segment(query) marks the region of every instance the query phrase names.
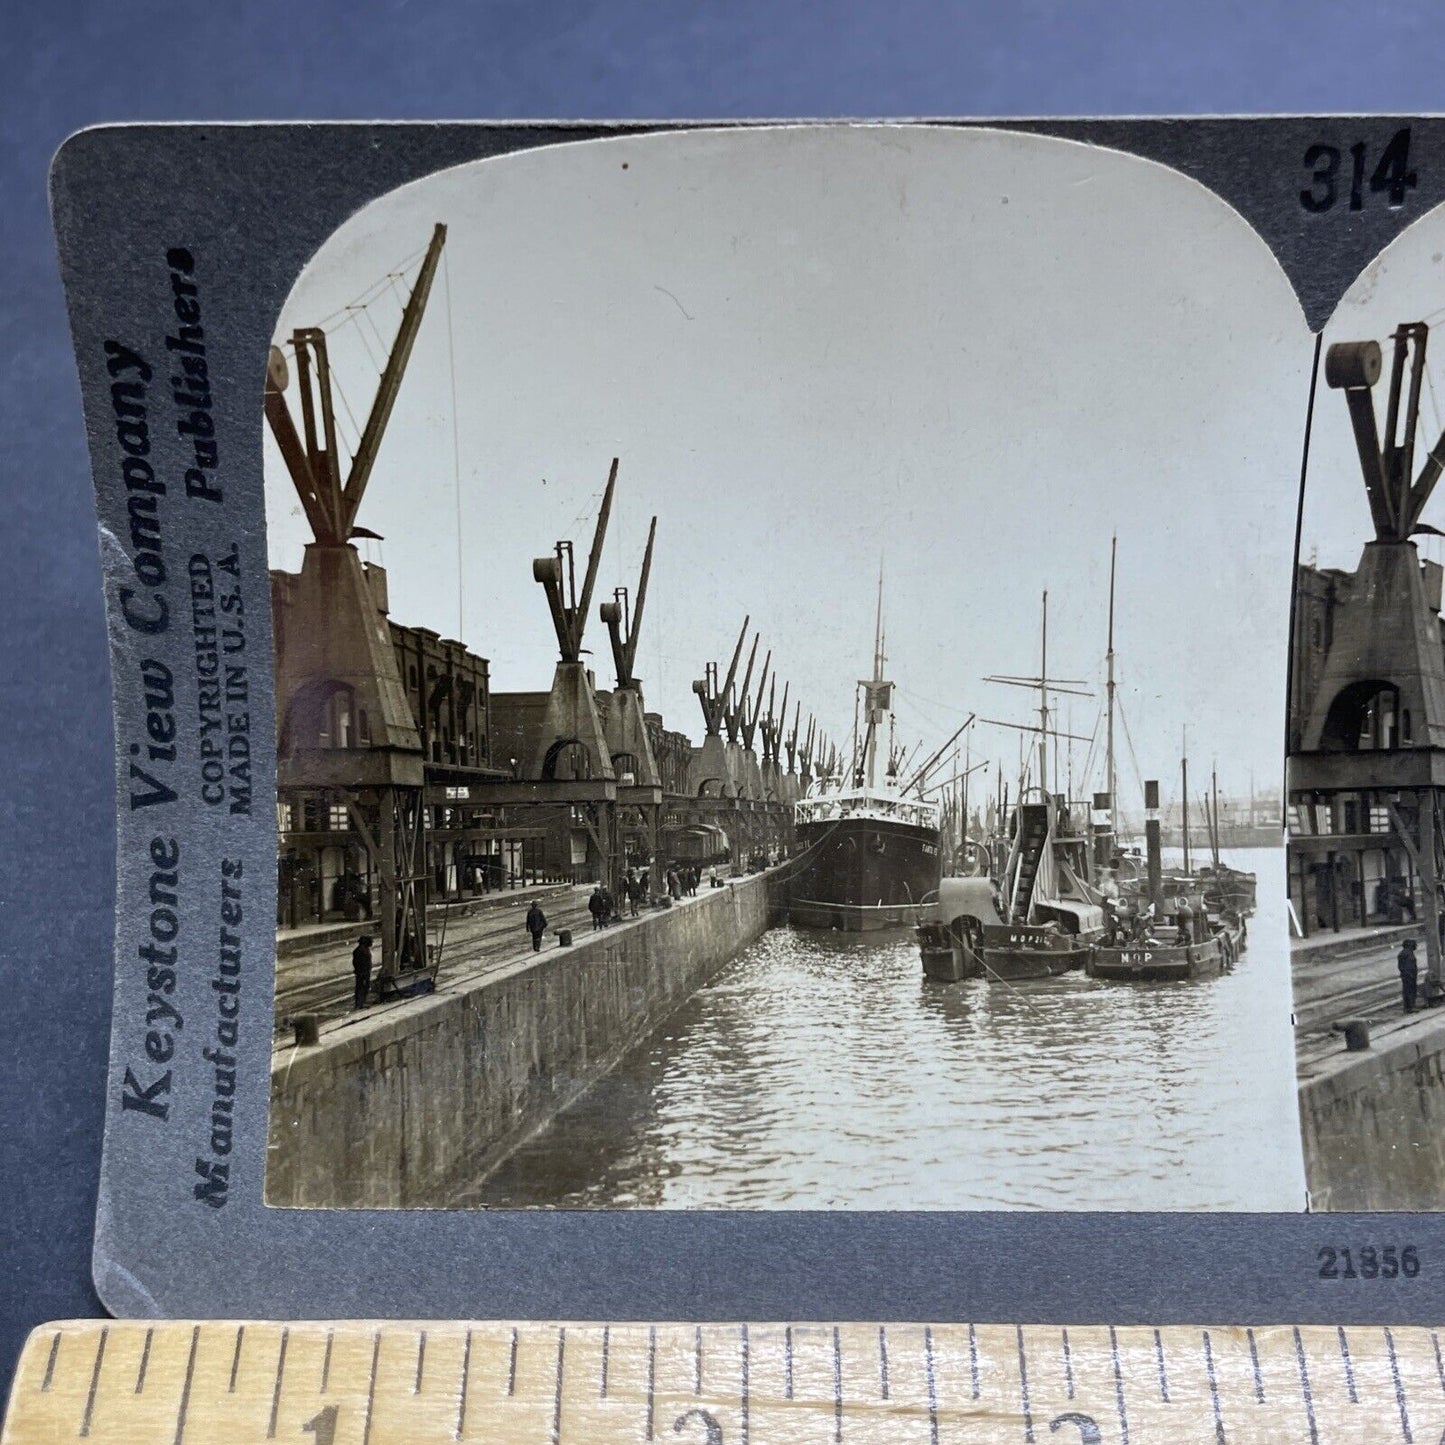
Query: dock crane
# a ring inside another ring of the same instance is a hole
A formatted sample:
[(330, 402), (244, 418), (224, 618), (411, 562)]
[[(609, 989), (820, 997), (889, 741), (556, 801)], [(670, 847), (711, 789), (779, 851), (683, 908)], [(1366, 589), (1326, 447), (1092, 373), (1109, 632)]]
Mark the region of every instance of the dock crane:
[(384, 573), (364, 565), (353, 539), (374, 534), (358, 525), (358, 517), (420, 327), (446, 239), (446, 226), (436, 224), (406, 303), (354, 455), (344, 475), (337, 435), (334, 382), (325, 331), (318, 327), (296, 327), (290, 339), (301, 418), (298, 426), (286, 395), (294, 380), (282, 349), (271, 348), (264, 390), (264, 414), (313, 534), (290, 594), (285, 627), (277, 627), (278, 794), (340, 798), (378, 876), (382, 988), (428, 970), (426, 822), (422, 744), (387, 628)]
[[(1314, 692), (1301, 719), (1296, 712), (1297, 669), (1291, 666), (1290, 797), (1311, 808), (1378, 807), (1389, 820), (1392, 835), (1381, 835), (1373, 847), (1388, 848), (1381, 884), (1398, 883), (1412, 871), (1420, 883), (1420, 916), (1427, 957), (1427, 998), (1445, 997), (1440, 930), (1445, 907), (1445, 785), (1445, 659), (1441, 643), (1439, 572), (1431, 588), (1412, 538), (1439, 531), (1420, 519), (1445, 469), (1445, 434), (1429, 449), (1417, 473), (1415, 465), (1429, 326), (1419, 321), (1401, 324), (1394, 330), (1382, 436), (1373, 395), (1384, 371), (1381, 346), (1375, 339), (1331, 344), (1325, 358), (1325, 384), (1345, 394), (1374, 533), (1332, 618), (1331, 636)], [(1365, 861), (1339, 846), (1295, 836), (1291, 841), (1302, 868), (1315, 879), (1305, 910), (1339, 926), (1343, 913), (1356, 909), (1362, 922), (1370, 907), (1369, 897), (1354, 898)]]

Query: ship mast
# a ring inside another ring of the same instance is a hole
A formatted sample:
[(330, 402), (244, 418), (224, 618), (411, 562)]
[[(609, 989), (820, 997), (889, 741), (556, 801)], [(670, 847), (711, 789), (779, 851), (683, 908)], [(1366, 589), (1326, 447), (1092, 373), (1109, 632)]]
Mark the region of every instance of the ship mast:
[(1049, 783), (1047, 763), (1047, 745), (1049, 722), (1047, 664), (1048, 592), (1045, 588), (1042, 599), (1041, 654), (1040, 677), (1040, 710), (1039, 769), (1040, 786), (1047, 790)]
[(880, 563), (875, 624), (875, 640), (873, 674), (870, 682), (866, 685), (865, 784), (867, 791), (871, 793), (875, 785), (875, 770), (877, 743), (877, 728), (887, 707), (887, 693), (882, 672), (885, 660), (882, 615), (883, 575)]
[(1106, 787), (1109, 798), (1110, 828), (1117, 834), (1117, 811), (1115, 761), (1115, 656), (1114, 645), (1115, 579), (1117, 534), (1111, 540), (1111, 554), (1108, 619), (1108, 639), (1106, 659)]

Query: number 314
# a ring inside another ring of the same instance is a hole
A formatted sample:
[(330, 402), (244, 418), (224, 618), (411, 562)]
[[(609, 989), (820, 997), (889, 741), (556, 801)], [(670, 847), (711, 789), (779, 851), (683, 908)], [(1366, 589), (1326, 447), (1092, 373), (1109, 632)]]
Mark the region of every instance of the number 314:
[[(1410, 127), (1404, 127), (1397, 131), (1385, 147), (1368, 179), (1368, 191), (1372, 194), (1385, 194), (1389, 208), (1398, 208), (1404, 204), (1406, 193), (1417, 186), (1417, 173), (1409, 168)], [(1311, 184), (1298, 193), (1304, 210), (1313, 213), (1322, 213), (1334, 207), (1340, 198), (1340, 171), (1343, 153), (1338, 146), (1315, 143), (1305, 153), (1302, 164), (1311, 170)], [(1349, 147), (1351, 162), (1347, 209), (1358, 212), (1364, 208), (1366, 185), (1365, 177), (1367, 148), (1364, 142), (1357, 142)]]

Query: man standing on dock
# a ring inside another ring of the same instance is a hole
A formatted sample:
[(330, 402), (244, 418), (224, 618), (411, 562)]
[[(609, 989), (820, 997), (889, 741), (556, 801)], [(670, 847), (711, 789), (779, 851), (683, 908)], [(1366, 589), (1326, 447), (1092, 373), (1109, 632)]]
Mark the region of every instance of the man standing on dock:
[(369, 991), (372, 968), (371, 939), (369, 935), (361, 935), (352, 955), (352, 961), (355, 983), (353, 1011), (361, 1010), (366, 1004)]
[(1397, 965), (1401, 981), (1404, 1012), (1408, 1014), (1415, 1012), (1417, 995), (1418, 963), (1416, 956), (1416, 941), (1408, 937), (1403, 943), (1397, 958)]
[(591, 915), (594, 931), (600, 931), (604, 926), (607, 909), (607, 899), (602, 885), (599, 881), (588, 900), (588, 909)]
[(540, 952), (542, 940), (547, 924), (546, 916), (535, 899), (531, 904), (526, 917), (525, 926), (531, 937), (534, 952)]

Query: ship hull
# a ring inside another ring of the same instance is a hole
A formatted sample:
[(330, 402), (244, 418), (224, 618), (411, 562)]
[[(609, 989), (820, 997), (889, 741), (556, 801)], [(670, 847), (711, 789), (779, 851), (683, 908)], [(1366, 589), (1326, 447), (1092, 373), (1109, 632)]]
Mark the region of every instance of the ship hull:
[(800, 824), (796, 835), (804, 851), (789, 885), (788, 920), (797, 926), (852, 932), (866, 932), (918, 925), (923, 900), (937, 890), (941, 876), (938, 830), (883, 818), (845, 818)]
[(1083, 967), (1089, 954), (1089, 945), (1078, 937), (1031, 926), (1009, 926), (985, 927), (983, 931), (983, 957), (984, 973), (991, 981), (1004, 982), (1057, 976)]
[(1099, 945), (1091, 950), (1086, 968), (1090, 977), (1106, 981), (1177, 981), (1215, 977), (1230, 970), (1245, 949), (1247, 936), (1245, 928), (1241, 925), (1222, 929), (1205, 940), (1185, 945), (1138, 943), (1115, 947)]

